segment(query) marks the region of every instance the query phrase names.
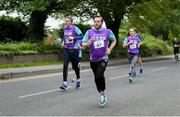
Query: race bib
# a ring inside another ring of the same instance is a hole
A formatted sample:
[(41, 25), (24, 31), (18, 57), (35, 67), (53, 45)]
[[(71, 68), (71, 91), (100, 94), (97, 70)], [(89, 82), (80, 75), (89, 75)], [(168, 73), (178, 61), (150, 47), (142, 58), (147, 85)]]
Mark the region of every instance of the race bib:
[(96, 40), (94, 43), (94, 48), (96, 49), (105, 47), (104, 46), (104, 40)]
[(130, 49), (134, 49), (137, 48), (137, 43), (134, 43), (130, 45)]
[(73, 40), (69, 41), (68, 37), (67, 39), (66, 37), (66, 43), (70, 44), (74, 42)]

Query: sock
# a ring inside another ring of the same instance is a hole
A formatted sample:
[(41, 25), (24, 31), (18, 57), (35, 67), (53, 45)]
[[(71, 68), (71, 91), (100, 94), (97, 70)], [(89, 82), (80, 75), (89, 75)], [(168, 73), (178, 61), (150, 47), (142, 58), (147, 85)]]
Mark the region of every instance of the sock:
[(77, 81), (81, 81), (81, 79), (77, 79)]
[(107, 96), (106, 95), (106, 91), (104, 90), (105, 91), (101, 91), (101, 95)]
[(65, 85), (67, 85), (67, 82), (65, 81), (62, 83)]

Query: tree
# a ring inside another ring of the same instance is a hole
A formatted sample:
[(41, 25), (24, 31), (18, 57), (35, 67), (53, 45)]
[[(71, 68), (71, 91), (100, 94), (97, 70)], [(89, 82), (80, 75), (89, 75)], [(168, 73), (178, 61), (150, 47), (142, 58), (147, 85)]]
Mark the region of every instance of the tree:
[(80, 0), (75, 0), (77, 1), (71, 0), (1, 0), (0, 3), (1, 6), (0, 7), (1, 10), (5, 10), (8, 12), (12, 12), (17, 11), (15, 12), (22, 13), (28, 20), (29, 18), (29, 38), (32, 39), (37, 39), (35, 40), (42, 39), (44, 36), (44, 25), (46, 20), (48, 16), (58, 12), (59, 13), (63, 14), (68, 12), (79, 3)]
[(80, 9), (81, 9), (81, 6), (85, 6), (82, 8), (83, 10), (79, 10), (81, 17), (84, 13), (84, 16), (90, 16), (91, 18), (96, 14), (97, 16), (98, 12), (104, 19), (106, 23), (106, 26), (112, 30), (117, 38), (119, 38), (119, 31), (122, 19), (123, 19), (125, 14), (128, 13), (131, 8), (137, 3), (143, 2), (143, 0), (86, 0), (86, 2), (81, 2), (81, 4), (77, 7)]
[(0, 19), (0, 41), (4, 41), (4, 42), (12, 40), (15, 41), (20, 41), (25, 38), (26, 34), (26, 30), (27, 28), (26, 23), (22, 22), (20, 18), (18, 17), (14, 18), (9, 16), (1, 16)]
[(173, 2), (170, 0), (153, 0), (151, 1), (142, 3), (144, 4), (139, 4), (135, 5), (131, 11), (128, 15), (129, 21), (131, 24), (136, 26), (139, 27), (140, 30), (147, 32), (149, 32), (155, 36), (163, 36), (161, 37), (165, 40), (169, 40), (168, 39), (169, 32), (172, 32), (173, 35), (176, 36), (180, 33), (180, 1), (178, 0), (174, 0)]

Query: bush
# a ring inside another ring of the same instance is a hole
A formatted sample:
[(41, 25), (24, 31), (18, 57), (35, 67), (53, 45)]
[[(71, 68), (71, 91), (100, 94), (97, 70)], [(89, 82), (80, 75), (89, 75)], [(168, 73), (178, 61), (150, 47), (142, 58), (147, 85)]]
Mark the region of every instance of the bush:
[(44, 44), (41, 42), (36, 43), (24, 42), (11, 42), (7, 43), (0, 43), (0, 55), (9, 55), (24, 54), (31, 54), (46, 53), (58, 53), (63, 50), (59, 48), (54, 47), (56, 46), (51, 46)]
[[(169, 43), (158, 38), (156, 38), (149, 34), (139, 34), (142, 36), (143, 40), (142, 52), (142, 56), (146, 56), (161, 55), (165, 55), (172, 54), (172, 47), (168, 44)], [(122, 58), (127, 57), (127, 48), (123, 48), (122, 45), (123, 47), (123, 42), (126, 36), (126, 31), (122, 30), (121, 32), (120, 30), (120, 37), (121, 37), (119, 41), (119, 45), (114, 48), (110, 56), (110, 57), (117, 58)]]
[(20, 41), (24, 39), (26, 36), (26, 30), (27, 28), (25, 23), (21, 21), (22, 20), (18, 17), (14, 18), (9, 16), (1, 16), (0, 19), (0, 39), (1, 39), (0, 41), (6, 41), (6, 42), (10, 40), (16, 41)]
[(147, 34), (143, 34), (141, 35), (143, 39), (143, 44), (142, 55), (145, 56), (160, 55), (167, 55), (172, 53), (172, 47), (168, 44), (169, 43), (158, 38), (153, 37), (152, 35)]

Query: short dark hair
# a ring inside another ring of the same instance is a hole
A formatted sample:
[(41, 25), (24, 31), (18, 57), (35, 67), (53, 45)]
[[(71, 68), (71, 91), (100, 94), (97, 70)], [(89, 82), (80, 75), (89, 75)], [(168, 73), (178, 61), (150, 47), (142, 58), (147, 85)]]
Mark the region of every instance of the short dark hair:
[(94, 19), (97, 18), (101, 18), (101, 22), (105, 21), (104, 20), (102, 16), (98, 15), (99, 16), (95, 16)]
[(135, 31), (134, 32), (138, 33), (138, 29), (135, 27), (131, 28)]
[(70, 22), (73, 22), (73, 18), (70, 16), (69, 16), (66, 18), (72, 21)]

